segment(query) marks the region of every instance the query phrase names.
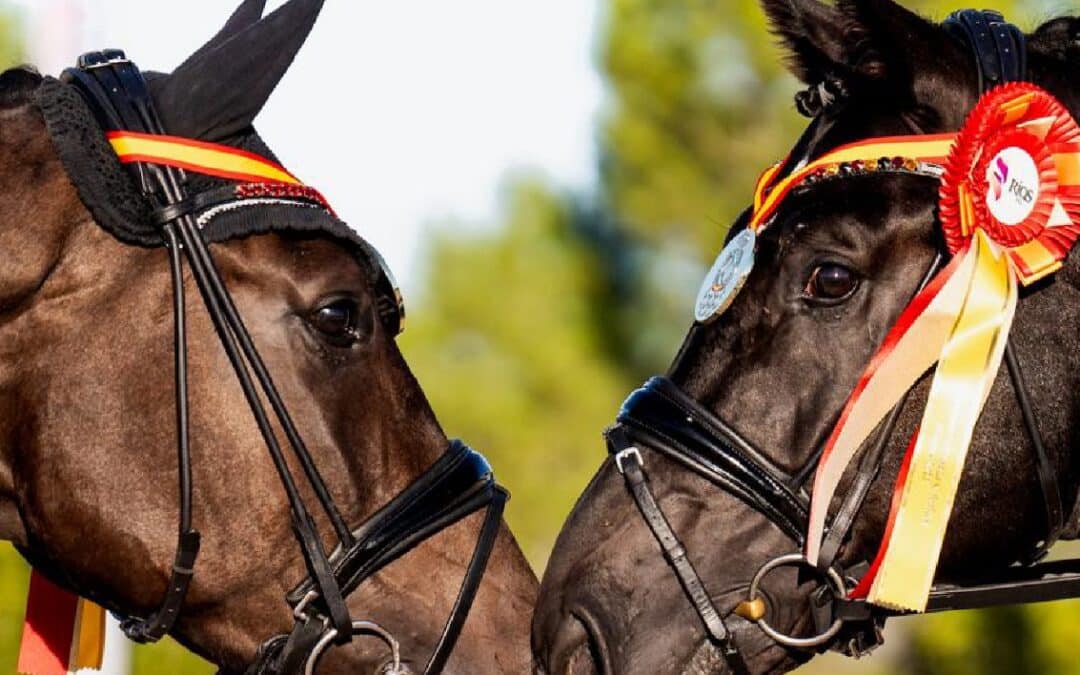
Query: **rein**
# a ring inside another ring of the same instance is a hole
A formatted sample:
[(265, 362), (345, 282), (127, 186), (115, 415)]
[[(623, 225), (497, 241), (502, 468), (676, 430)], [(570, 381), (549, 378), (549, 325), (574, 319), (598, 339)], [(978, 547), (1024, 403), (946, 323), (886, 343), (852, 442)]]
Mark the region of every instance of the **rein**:
[[(359, 585), (423, 541), (476, 512), (486, 511), (475, 548), (453, 607), (424, 673), (440, 673), (449, 657), (476, 594), (496, 539), (508, 493), (497, 484), (485, 458), (456, 440), (438, 460), (359, 527), (351, 528), (345, 521), (287, 409), (213, 261), (206, 232), (217, 216), (242, 209), (278, 206), (332, 214), (324, 199), (275, 163), (231, 147), (166, 136), (141, 72), (121, 51), (88, 52), (62, 78), (83, 96), (150, 209), (169, 256), (173, 293), (177, 449), (179, 481), (179, 534), (171, 576), (161, 605), (147, 616), (128, 617), (120, 624), (128, 637), (138, 642), (156, 642), (174, 627), (195, 572), (201, 535), (192, 527), (192, 489), (183, 266), (186, 262), (254, 416), (289, 503), (292, 527), (306, 566), (307, 576), (285, 597), (295, 619), (291, 632), (266, 639), (246, 673), (273, 675), (311, 674), (328, 648), (350, 642), (356, 635), (374, 635), (390, 646), (391, 658), (380, 672), (395, 675), (407, 674), (396, 638), (376, 623), (352, 617), (345, 600)], [(367, 263), (379, 271), (377, 307), (384, 326), (394, 336), (400, 331), (403, 312), (397, 287), (374, 249), (360, 247)], [(289, 448), (332, 527), (336, 545), (328, 552), (270, 420), (272, 416), (280, 424)], [(189, 194), (189, 173), (243, 181), (239, 184)]]
[[(886, 412), (877, 435), (865, 447), (847, 491), (831, 520), (820, 530), (814, 530), (815, 518), (825, 518), (832, 492), (822, 498), (816, 483), (812, 499), (806, 483), (829, 457), (817, 453), (806, 467), (788, 474), (724, 422), (666, 378), (654, 377), (631, 395), (622, 406), (615, 425), (606, 431), (609, 451), (648, 527), (653, 533), (712, 641), (737, 675), (749, 672), (720, 610), (714, 604), (652, 493), (640, 447), (651, 448), (743, 501), (787, 535), (800, 551), (770, 560), (758, 570), (735, 614), (757, 625), (774, 642), (795, 649), (833, 649), (857, 658), (880, 645), (885, 618), (907, 612), (870, 603), (865, 592), (881, 558), (841, 568), (836, 560), (882, 464), (884, 451), (907, 399), (907, 392)], [(698, 300), (693, 331), (725, 310), (735, 297), (752, 268), (757, 235), (768, 226), (785, 197), (793, 191), (820, 181), (873, 172), (905, 173), (941, 181), (956, 135), (950, 134), (864, 141), (847, 145), (783, 174), (787, 161), (768, 169), (759, 180), (746, 228), (731, 237), (708, 276)], [(1058, 479), (1043, 442), (1021, 364), (1011, 343), (1005, 345), (1003, 357), (1034, 456), (1045, 505), (1047, 532), (1023, 566), (1008, 568), (996, 581), (970, 585), (931, 585), (923, 612), (933, 612), (1080, 598), (1080, 559), (1039, 563), (1063, 531), (1065, 516)], [(971, 48), (978, 69), (980, 91), (1026, 77), (1025, 36), (995, 12), (966, 10), (951, 15), (944, 28)], [(809, 601), (815, 633), (807, 637), (788, 636), (768, 625), (766, 600), (759, 590), (763, 580), (773, 569), (792, 566), (819, 582)], [(914, 300), (940, 281), (948, 269), (944, 252), (939, 252), (920, 281)], [(1049, 274), (1054, 268), (1043, 259), (1019, 257), (1014, 263), (1026, 274)]]

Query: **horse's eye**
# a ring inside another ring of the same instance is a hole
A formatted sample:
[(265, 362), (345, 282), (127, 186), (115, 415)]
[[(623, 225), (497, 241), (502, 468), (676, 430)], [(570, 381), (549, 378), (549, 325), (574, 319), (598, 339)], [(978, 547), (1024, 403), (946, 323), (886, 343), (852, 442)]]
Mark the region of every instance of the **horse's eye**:
[(338, 298), (329, 301), (319, 306), (308, 315), (308, 323), (323, 337), (332, 343), (339, 346), (350, 346), (362, 338), (362, 332), (360, 326), (360, 311), (356, 301), (349, 298)]
[(858, 284), (858, 277), (854, 271), (842, 265), (834, 263), (825, 263), (817, 266), (811, 273), (803, 292), (804, 297), (808, 299), (828, 301), (833, 301), (845, 299), (854, 291)]

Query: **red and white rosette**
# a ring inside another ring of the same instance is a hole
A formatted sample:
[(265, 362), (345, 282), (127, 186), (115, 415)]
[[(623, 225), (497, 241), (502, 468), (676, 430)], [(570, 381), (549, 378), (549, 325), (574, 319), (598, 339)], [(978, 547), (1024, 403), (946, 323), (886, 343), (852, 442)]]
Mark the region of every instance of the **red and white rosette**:
[(1022, 284), (1028, 284), (1058, 269), (1080, 235), (1080, 127), (1065, 107), (1048, 92), (1031, 83), (1012, 83), (997, 88), (985, 95), (970, 115), (958, 135), (945, 166), (940, 193), (940, 219), (949, 251), (955, 255), (969, 243), (976, 228), (982, 231), (1010, 257)]

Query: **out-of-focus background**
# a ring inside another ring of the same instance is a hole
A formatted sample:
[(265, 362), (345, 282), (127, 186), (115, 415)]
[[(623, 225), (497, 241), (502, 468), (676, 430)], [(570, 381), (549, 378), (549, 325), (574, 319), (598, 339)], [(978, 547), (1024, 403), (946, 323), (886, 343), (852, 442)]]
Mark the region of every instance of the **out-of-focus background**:
[[(805, 123), (791, 102), (798, 85), (785, 72), (755, 0), (440, 0), (330, 0), (308, 44), (258, 122), (262, 135), (294, 172), (323, 190), (343, 215), (383, 252), (405, 287), (410, 321), (400, 344), (448, 432), (486, 452), (513, 495), (508, 521), (538, 572), (542, 571), (559, 526), (605, 454), (600, 435), (623, 397), (643, 378), (666, 367), (691, 319), (691, 304), (701, 276), (714, 256), (730, 222), (748, 201), (756, 173), (783, 155)], [(800, 672), (887, 675), (1080, 673), (1080, 602), (903, 620), (890, 623), (885, 650), (858, 665), (823, 656)], [(215, 31), (231, 11), (233, 2), (221, 0), (0, 0), (0, 60), (4, 66), (28, 61), (54, 75), (85, 49), (122, 47), (145, 69), (171, 70)], [(0, 673), (13, 669), (29, 570), (7, 545), (0, 547)], [(213, 669), (173, 643), (131, 649), (114, 639), (109, 649), (115, 673), (167, 675), (210, 673)], [(1026, 27), (1076, 8), (1073, 0), (996, 0), (992, 4)], [(906, 5), (938, 18), (968, 1), (908, 0)]]

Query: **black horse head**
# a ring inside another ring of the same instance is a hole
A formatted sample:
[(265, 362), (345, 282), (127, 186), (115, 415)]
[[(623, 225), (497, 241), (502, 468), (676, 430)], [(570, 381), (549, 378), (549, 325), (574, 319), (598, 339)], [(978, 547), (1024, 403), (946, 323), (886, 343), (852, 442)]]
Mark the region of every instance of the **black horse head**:
[[(763, 454), (796, 494), (807, 479), (861, 373), (945, 246), (937, 219), (939, 180), (919, 172), (853, 172), (842, 180), (824, 180), (787, 198), (757, 243), (757, 260), (739, 296), (719, 319), (692, 330), (669, 375), (675, 386)], [(565, 525), (544, 578), (532, 629), (538, 666), (549, 673), (730, 672), (725, 659), (714, 650), (652, 533), (641, 518), (613, 461), (603, 464)], [(842, 0), (835, 6), (812, 0), (762, 0), (774, 30), (789, 51), (791, 71), (807, 85), (796, 105), (814, 119), (791, 151), (787, 171), (847, 143), (875, 137), (956, 132), (980, 97), (979, 74), (970, 47), (941, 25), (927, 21), (889, 0)], [(765, 562), (800, 549), (795, 536), (731, 489), (723, 489), (641, 441), (641, 458), (658, 500), (753, 673), (786, 672), (813, 653), (781, 647), (756, 626), (732, 614), (756, 572)], [(976, 428), (938, 569), (938, 580), (963, 580), (997, 572), (1028, 554), (1047, 532), (1046, 512), (1033, 449), (1011, 384), (1002, 367)], [(1075, 419), (1080, 412), (1080, 338), (1080, 258), (1075, 251), (1055, 277), (1023, 293), (1011, 339), (1024, 368), (1054, 477), (1066, 504), (1074, 504), (1080, 467)], [(886, 442), (880, 469), (838, 557), (842, 566), (872, 558), (882, 537), (902, 456), (922, 414), (931, 378), (925, 376), (913, 387)], [(1027, 77), (1054, 94), (1076, 117), (1080, 110), (1080, 18), (1060, 18), (1027, 35)], [(769, 576), (764, 589), (770, 625), (789, 635), (813, 634), (810, 593), (821, 586), (815, 576), (782, 569)], [(850, 490), (855, 462), (838, 490)], [(733, 229), (744, 229), (747, 215)]]

